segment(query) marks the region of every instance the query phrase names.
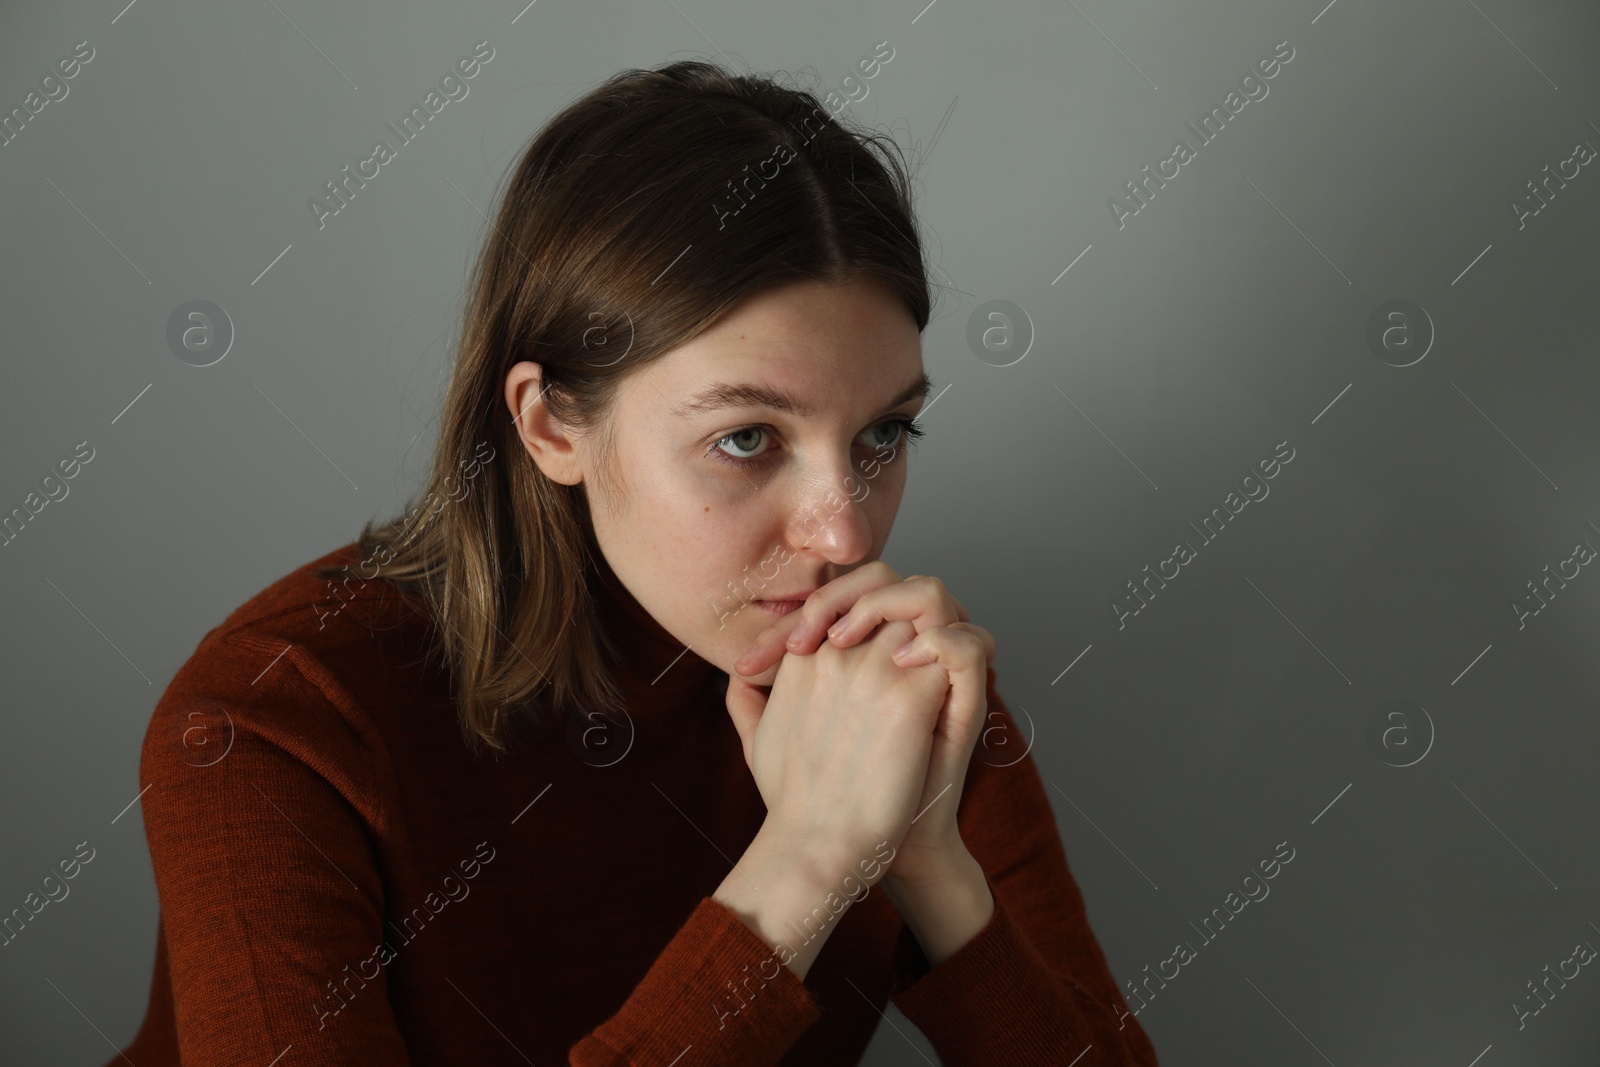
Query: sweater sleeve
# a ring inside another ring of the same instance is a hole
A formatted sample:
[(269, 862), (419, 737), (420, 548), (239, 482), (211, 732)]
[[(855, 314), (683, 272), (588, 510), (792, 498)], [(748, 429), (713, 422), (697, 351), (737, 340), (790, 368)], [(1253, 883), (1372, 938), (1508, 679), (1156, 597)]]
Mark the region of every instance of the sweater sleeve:
[(353, 807), (364, 802), (362, 748), (323, 695), (286, 661), (263, 673), (266, 657), (221, 641), (190, 660), (158, 703), (141, 750), (142, 809), (167, 945), (177, 1043), (183, 1067), (282, 1062), (335, 1067), (406, 1067), (410, 1062), (387, 997), (385, 967), (363, 977), (367, 985), (346, 1003), (334, 995), (333, 986), (385, 939), (380, 929), (384, 892), (366, 821), (378, 816)]
[(963, 840), (984, 871), (995, 904), (987, 925), (951, 956), (932, 969), (915, 938), (903, 924), (894, 951), (893, 1003), (926, 1035), (947, 1067), (976, 1067), (994, 1063), (1088, 1067), (1157, 1067), (1156, 1051), (1123, 1000), (1087, 918), (1084, 900), (1070, 871), (1049, 800), (1031, 753), (1016, 757), (1028, 742), (997, 693), (993, 665), (988, 670), (989, 745), (980, 742), (969, 768), (958, 816)]
[(692, 1047), (696, 1064), (762, 1067), (774, 1065), (821, 1013), (807, 987), (735, 913), (710, 896), (704, 897), (674, 938), (669, 942), (619, 1011), (575, 1046), (570, 1053), (570, 1067), (624, 1067), (674, 1063)]

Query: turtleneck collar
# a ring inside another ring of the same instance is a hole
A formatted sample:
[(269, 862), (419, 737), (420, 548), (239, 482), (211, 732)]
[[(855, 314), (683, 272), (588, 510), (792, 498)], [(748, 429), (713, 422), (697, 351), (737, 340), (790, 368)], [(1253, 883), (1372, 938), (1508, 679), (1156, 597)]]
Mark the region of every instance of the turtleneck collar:
[(589, 582), (603, 624), (619, 654), (612, 675), (623, 698), (623, 705), (637, 728), (641, 722), (658, 722), (669, 728), (686, 715), (723, 714), (726, 674), (688, 648), (661, 625), (625, 587), (605, 559), (594, 540), (592, 532), (586, 529), (590, 549)]

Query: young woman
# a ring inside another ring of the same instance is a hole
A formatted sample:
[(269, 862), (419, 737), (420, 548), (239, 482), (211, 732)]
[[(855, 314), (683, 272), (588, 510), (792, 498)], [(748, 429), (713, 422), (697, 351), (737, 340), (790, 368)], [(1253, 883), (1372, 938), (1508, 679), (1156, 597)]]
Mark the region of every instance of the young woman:
[(567, 1063), (587, 1067), (857, 1063), (891, 998), (951, 1065), (1155, 1065), (1155, 1052), (1113, 982), (1068, 866), (1040, 777), (995, 689), (993, 639), (935, 577), (900, 575), (881, 560), (907, 479), (908, 450), (929, 385), (919, 351), (931, 301), (906, 170), (877, 137), (846, 128), (809, 93), (695, 61), (620, 73), (555, 116), (517, 166), (478, 263), (427, 492), (409, 512), (275, 582), (206, 635), (157, 705), (142, 751), (143, 809), (162, 912), (148, 1017), (125, 1058), (139, 1064), (383, 1065)]

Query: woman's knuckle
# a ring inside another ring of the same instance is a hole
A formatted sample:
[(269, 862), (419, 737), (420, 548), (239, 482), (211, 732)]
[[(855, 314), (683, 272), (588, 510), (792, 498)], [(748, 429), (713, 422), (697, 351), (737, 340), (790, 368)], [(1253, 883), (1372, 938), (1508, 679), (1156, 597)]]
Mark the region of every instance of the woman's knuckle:
[(863, 568), (870, 568), (890, 583), (898, 582), (902, 580), (898, 573), (883, 560), (874, 560)]
[(959, 619), (961, 614), (960, 607), (944, 582), (936, 576), (919, 576), (920, 582), (924, 587), (928, 595), (938, 602), (944, 612), (953, 620)]

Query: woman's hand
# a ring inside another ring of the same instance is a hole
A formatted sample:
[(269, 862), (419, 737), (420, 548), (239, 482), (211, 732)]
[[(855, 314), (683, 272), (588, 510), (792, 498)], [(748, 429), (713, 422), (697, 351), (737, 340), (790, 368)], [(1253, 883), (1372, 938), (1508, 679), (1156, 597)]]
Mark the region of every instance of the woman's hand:
[[(902, 580), (887, 564), (875, 560), (821, 587), (799, 609), (783, 617), (758, 636), (750, 652), (735, 666), (758, 681), (776, 660), (781, 667), (794, 658), (808, 656), (822, 648), (843, 648), (890, 633), (896, 646), (909, 641), (912, 653), (896, 661), (906, 668), (932, 666), (949, 685), (934, 732), (925, 781), (912, 823), (898, 849), (884, 888), (938, 883), (971, 860), (959, 835), (956, 813), (970, 759), (987, 714), (986, 670), (996, 651), (993, 636), (984, 628), (971, 624), (967, 612), (936, 577), (916, 576)], [(729, 686), (741, 682), (735, 674)]]
[[(896, 607), (893, 619), (912, 623), (912, 631), (901, 630), (906, 640), (930, 626), (969, 622), (969, 615), (938, 579), (915, 575), (903, 579), (885, 563), (878, 559), (851, 571), (816, 590), (798, 610), (781, 617), (758, 634), (751, 647), (735, 665), (738, 677), (757, 685), (772, 685), (771, 670), (787, 651), (805, 655), (815, 651), (837, 619), (850, 615), (849, 631), (837, 635), (847, 640), (871, 633), (867, 620), (878, 598), (873, 592), (897, 584), (922, 583), (909, 599), (902, 590), (896, 590), (883, 605)], [(994, 656), (992, 636), (988, 642), (988, 659)], [(879, 612), (872, 622), (882, 622), (887, 617)], [(856, 606), (869, 594), (874, 594), (860, 609)]]
[[(850, 648), (825, 646), (812, 655), (784, 657), (770, 690), (730, 676), (725, 704), (743, 745), (744, 756), (769, 812), (761, 833), (801, 859), (822, 884), (832, 885), (884, 859), (883, 847), (898, 848), (918, 812), (938, 720), (949, 699), (950, 684), (938, 664), (903, 668), (890, 660), (899, 636), (885, 629)], [(884, 875), (876, 873), (862, 880), (872, 884)]]

